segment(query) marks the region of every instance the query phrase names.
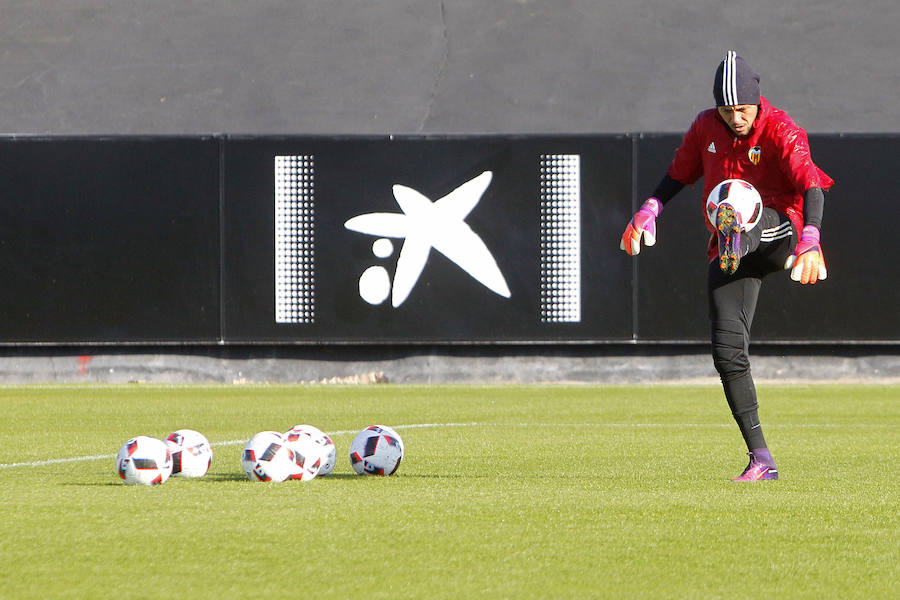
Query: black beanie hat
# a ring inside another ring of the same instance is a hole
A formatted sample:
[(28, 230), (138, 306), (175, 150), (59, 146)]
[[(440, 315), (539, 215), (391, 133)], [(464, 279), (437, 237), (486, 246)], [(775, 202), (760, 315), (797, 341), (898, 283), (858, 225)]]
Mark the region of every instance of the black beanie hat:
[(759, 76), (747, 63), (743, 58), (737, 55), (735, 51), (728, 51), (725, 57), (718, 67), (715, 74), (713, 90), (716, 106), (750, 105), (759, 104), (760, 95)]

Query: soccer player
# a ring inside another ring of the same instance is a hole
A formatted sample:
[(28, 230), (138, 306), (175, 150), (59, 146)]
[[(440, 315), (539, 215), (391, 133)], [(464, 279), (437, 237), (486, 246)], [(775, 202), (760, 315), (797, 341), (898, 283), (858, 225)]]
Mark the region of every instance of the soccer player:
[(715, 213), (715, 228), (704, 218), (711, 233), (708, 249), (708, 293), (712, 356), (728, 403), (748, 449), (750, 460), (742, 474), (731, 481), (754, 481), (778, 478), (777, 466), (770, 453), (759, 422), (757, 396), (750, 369), (749, 348), (751, 326), (763, 277), (780, 270), (791, 269), (791, 279), (809, 285), (828, 276), (819, 238), (826, 192), (834, 181), (812, 162), (806, 131), (760, 95), (759, 76), (735, 51), (728, 51), (715, 72), (713, 90), (716, 107), (700, 112), (684, 137), (663, 179), (627, 225), (619, 247), (632, 256), (639, 254), (642, 239), (647, 247), (656, 243), (656, 221), (665, 206), (683, 187), (704, 178), (704, 199), (717, 184), (726, 179), (744, 179), (760, 192), (764, 208), (760, 223), (750, 231), (743, 230), (740, 214), (724, 201)]

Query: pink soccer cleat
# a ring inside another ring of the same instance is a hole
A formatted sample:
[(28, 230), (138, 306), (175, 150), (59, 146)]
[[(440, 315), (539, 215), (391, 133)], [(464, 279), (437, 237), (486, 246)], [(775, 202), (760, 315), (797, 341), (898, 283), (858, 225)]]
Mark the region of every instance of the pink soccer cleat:
[(748, 453), (750, 460), (748, 465), (739, 477), (730, 480), (736, 482), (767, 480), (778, 480), (778, 474), (777, 466), (773, 463), (769, 464), (762, 462), (755, 456), (753, 452)]

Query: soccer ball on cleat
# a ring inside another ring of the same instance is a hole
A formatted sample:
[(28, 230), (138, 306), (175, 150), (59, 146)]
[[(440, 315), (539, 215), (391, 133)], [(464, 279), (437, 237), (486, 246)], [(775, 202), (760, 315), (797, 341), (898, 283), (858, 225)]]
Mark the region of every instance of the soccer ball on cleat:
[(116, 462), (117, 473), (124, 482), (129, 485), (160, 485), (168, 479), (172, 472), (173, 465), (171, 455), (166, 443), (157, 438), (145, 436), (137, 436), (124, 444), (118, 452)]
[(751, 183), (739, 179), (730, 179), (721, 182), (713, 188), (706, 200), (706, 211), (709, 222), (715, 230), (716, 224), (716, 216), (719, 205), (724, 202), (728, 203), (740, 216), (744, 231), (750, 231), (757, 225), (762, 215), (763, 206), (760, 194)]
[(263, 481), (282, 482), (289, 478), (298, 471), (294, 452), (290, 449), (282, 435), (274, 431), (266, 431), (255, 434), (246, 444), (242, 454), (242, 466), (247, 477), (254, 481)]
[(209, 470), (213, 454), (211, 445), (204, 435), (194, 430), (188, 429), (180, 429), (170, 434), (166, 439), (166, 443), (172, 455), (173, 465), (173, 476), (177, 476), (193, 478), (204, 476)]
[(303, 438), (309, 438), (319, 446), (321, 450), (321, 464), (318, 472), (318, 476), (324, 476), (331, 473), (336, 463), (336, 450), (335, 445), (329, 436), (314, 426), (304, 424), (295, 426), (284, 434), (285, 438), (292, 447), (294, 443)]
[(404, 446), (401, 438), (392, 428), (381, 425), (372, 425), (357, 434), (350, 447), (350, 459), (351, 465), (357, 474), (391, 475), (397, 470), (404, 455)]

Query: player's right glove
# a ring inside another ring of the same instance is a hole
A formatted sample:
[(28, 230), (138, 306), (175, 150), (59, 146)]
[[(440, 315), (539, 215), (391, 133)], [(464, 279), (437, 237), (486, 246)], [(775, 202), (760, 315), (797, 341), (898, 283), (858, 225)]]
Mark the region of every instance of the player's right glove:
[(785, 262), (785, 269), (791, 269), (791, 279), (802, 284), (814, 284), (819, 280), (824, 280), (828, 276), (823, 255), (820, 244), (820, 233), (817, 227), (809, 225), (803, 228), (800, 239), (793, 252)]
[(632, 256), (639, 254), (642, 235), (645, 246), (653, 246), (656, 241), (656, 228), (655, 221), (661, 212), (663, 207), (657, 198), (651, 197), (643, 203), (627, 226), (621, 238), (620, 249)]

